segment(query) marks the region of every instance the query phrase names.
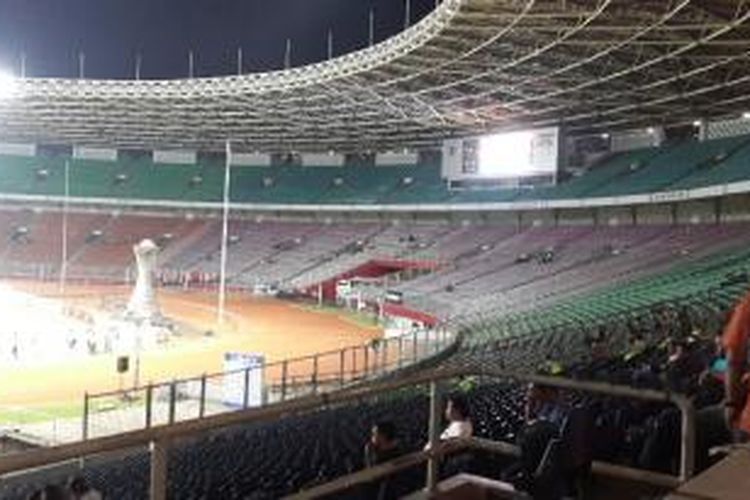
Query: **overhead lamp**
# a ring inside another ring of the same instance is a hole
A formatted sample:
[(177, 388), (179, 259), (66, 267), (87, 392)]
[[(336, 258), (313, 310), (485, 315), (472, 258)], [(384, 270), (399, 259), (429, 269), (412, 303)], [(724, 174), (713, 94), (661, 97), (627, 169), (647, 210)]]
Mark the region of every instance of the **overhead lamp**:
[(742, 118), (745, 119), (750, 119), (750, 112), (745, 112), (742, 114)]

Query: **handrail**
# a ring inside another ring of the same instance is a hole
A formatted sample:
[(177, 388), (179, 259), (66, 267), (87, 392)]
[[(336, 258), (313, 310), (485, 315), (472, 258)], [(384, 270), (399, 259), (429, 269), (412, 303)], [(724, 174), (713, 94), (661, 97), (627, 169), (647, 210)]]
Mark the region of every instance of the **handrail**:
[[(424, 450), (407, 454), (392, 460), (345, 475), (323, 484), (286, 496), (283, 500), (303, 500), (319, 498), (345, 491), (355, 486), (375, 481), (424, 463), (430, 459), (441, 458), (447, 455), (468, 450), (480, 450), (502, 455), (521, 456), (519, 447), (508, 443), (473, 437), (444, 442), (434, 450)], [(652, 485), (661, 488), (675, 489), (681, 484), (679, 479), (671, 475), (598, 461), (593, 461), (592, 466), (592, 473), (621, 479), (628, 479)]]
[(682, 422), (680, 482), (692, 477), (695, 452), (694, 414), (690, 398), (680, 394), (650, 390), (641, 390), (630, 387), (599, 382), (580, 381), (540, 375), (521, 374), (494, 368), (475, 369), (457, 368), (435, 368), (394, 380), (377, 380), (366, 385), (347, 387), (331, 393), (313, 394), (259, 408), (253, 408), (197, 419), (188, 420), (105, 437), (0, 457), (0, 476), (6, 474), (92, 455), (145, 446), (155, 443), (161, 446), (174, 440), (230, 426), (270, 420), (286, 415), (305, 412), (336, 404), (346, 403), (408, 387), (466, 376), (482, 376), (527, 382), (567, 389), (622, 397), (675, 403), (683, 414)]
[[(263, 406), (282, 400), (299, 397), (301, 393), (316, 393), (364, 383), (441, 356), (455, 348), (461, 337), (443, 325), (433, 329), (415, 330), (397, 337), (379, 339), (348, 348), (226, 371), (136, 386), (93, 394), (84, 394), (82, 408), (81, 437), (85, 440), (97, 435), (120, 433), (140, 426), (149, 427), (153, 426), (154, 404), (168, 404), (168, 424), (178, 420), (188, 420), (195, 417), (203, 418), (207, 413), (234, 411), (251, 406)], [(131, 412), (134, 408), (143, 408), (142, 419), (132, 412), (125, 423), (116, 418), (111, 426), (113, 411)], [(196, 401), (197, 408), (188, 407), (186, 411), (175, 412), (180, 401)], [(116, 396), (129, 403), (120, 408), (109, 406)], [(168, 390), (167, 401), (157, 395), (162, 390)], [(227, 394), (227, 381), (236, 389)]]
[[(332, 349), (302, 356), (291, 358), (286, 358), (261, 365), (264, 368), (281, 367), (285, 364), (290, 365), (294, 363), (299, 363), (312, 360), (326, 356), (337, 355), (343, 351), (349, 352), (371, 347), (376, 343), (380, 346), (386, 346), (389, 341), (398, 341), (399, 338), (407, 340), (413, 338), (413, 331), (405, 334), (389, 338), (377, 338), (365, 343), (348, 345), (339, 349)], [(200, 381), (204, 377), (209, 378), (241, 374), (247, 370), (246, 367), (232, 370), (210, 372), (189, 377), (180, 378), (176, 380), (172, 379), (159, 381), (148, 384), (154, 387), (161, 386), (167, 386), (175, 382), (180, 383)], [(106, 391), (88, 394), (90, 398), (111, 396), (122, 394), (122, 389)]]

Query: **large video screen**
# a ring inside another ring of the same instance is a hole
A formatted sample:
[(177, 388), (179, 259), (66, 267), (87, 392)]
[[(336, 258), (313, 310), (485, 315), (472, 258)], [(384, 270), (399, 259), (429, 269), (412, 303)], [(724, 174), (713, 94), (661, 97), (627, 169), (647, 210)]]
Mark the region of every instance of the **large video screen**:
[(476, 154), (475, 175), (491, 178), (518, 178), (534, 176), (551, 175), (556, 174), (558, 163), (558, 130), (555, 128), (513, 132), (490, 135), (477, 138), (475, 148)]

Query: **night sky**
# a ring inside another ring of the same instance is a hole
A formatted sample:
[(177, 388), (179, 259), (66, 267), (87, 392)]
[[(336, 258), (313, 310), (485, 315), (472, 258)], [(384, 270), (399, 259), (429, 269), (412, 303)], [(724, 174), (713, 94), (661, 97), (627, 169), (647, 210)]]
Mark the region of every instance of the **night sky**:
[[(141, 78), (165, 78), (186, 77), (188, 70), (188, 50), (194, 50), (196, 76), (235, 74), (237, 47), (242, 46), (245, 73), (283, 68), (286, 39), (292, 38), (292, 66), (325, 60), (327, 51), (327, 31), (332, 28), (336, 55), (367, 46), (369, 9), (374, 8), (376, 19), (376, 42), (397, 33), (402, 29), (404, 20), (404, 0), (0, 0), (0, 69), (19, 74), (21, 52), (26, 54), (26, 76), (53, 77), (75, 77), (78, 73), (78, 51), (84, 51), (86, 78), (133, 78), (136, 54), (142, 53)], [(412, 0), (413, 23), (434, 8), (434, 0)]]

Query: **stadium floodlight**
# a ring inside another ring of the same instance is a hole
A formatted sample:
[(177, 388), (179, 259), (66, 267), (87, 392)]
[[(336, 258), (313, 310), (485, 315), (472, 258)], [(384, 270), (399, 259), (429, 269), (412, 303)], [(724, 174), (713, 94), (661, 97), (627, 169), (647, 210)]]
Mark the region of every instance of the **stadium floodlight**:
[(17, 87), (17, 79), (11, 74), (0, 70), (0, 99), (10, 98), (15, 94)]
[(702, 125), (702, 121), (700, 120), (696, 120), (693, 122), (693, 126), (696, 127), (701, 127)]
[(750, 120), (750, 112), (745, 112), (742, 114), (742, 118), (745, 119)]

